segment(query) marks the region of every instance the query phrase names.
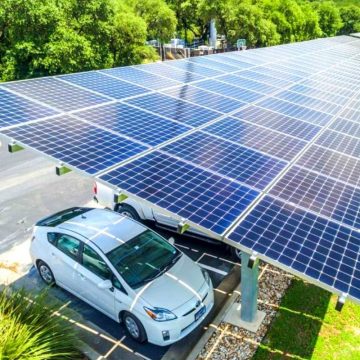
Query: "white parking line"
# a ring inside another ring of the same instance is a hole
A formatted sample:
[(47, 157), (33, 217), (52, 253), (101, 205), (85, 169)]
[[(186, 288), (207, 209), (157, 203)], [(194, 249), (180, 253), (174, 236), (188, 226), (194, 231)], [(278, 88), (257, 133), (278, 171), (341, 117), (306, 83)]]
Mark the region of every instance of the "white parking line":
[(200, 263), (198, 263), (201, 267), (207, 270), (218, 273), (219, 274), (224, 276), (228, 275), (228, 273), (219, 269), (213, 267)]

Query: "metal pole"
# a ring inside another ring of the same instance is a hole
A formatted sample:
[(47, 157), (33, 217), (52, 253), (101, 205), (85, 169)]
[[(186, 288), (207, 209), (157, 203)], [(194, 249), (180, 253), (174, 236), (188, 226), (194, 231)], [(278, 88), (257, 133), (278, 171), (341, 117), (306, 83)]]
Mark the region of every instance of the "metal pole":
[(257, 259), (251, 269), (248, 266), (250, 255), (242, 251), (241, 258), (241, 306), (240, 317), (242, 321), (249, 322), (253, 322), (256, 320), (257, 310), (258, 284), (259, 268), (259, 262)]

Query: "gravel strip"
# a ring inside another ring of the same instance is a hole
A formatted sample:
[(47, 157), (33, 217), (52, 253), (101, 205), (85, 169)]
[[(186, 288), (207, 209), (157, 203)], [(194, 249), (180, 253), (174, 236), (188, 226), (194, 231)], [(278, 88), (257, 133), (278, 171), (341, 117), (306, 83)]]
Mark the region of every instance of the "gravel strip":
[[(207, 343), (197, 358), (197, 360), (242, 360), (251, 359), (266, 333), (271, 323), (276, 315), (278, 306), (280, 305), (281, 299), (291, 282), (293, 276), (271, 265), (267, 265), (266, 268), (262, 267), (263, 272), (259, 281), (259, 293), (258, 308), (267, 314), (257, 333), (253, 333), (244, 329), (222, 322)], [(237, 301), (241, 302), (241, 294)]]

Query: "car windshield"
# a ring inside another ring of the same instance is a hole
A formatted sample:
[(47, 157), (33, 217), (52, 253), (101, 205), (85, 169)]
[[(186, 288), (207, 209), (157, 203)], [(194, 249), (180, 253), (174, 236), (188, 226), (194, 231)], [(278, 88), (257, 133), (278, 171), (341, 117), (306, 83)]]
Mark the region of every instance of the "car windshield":
[(182, 253), (153, 231), (148, 229), (106, 254), (112, 264), (127, 283), (131, 287), (135, 289), (140, 287), (161, 275), (173, 266), (180, 257)]

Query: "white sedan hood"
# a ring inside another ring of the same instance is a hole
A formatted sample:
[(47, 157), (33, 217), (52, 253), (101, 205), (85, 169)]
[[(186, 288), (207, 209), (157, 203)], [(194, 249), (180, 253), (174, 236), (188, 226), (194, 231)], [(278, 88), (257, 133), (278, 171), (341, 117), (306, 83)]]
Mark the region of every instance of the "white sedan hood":
[(152, 282), (149, 286), (145, 286), (142, 290), (141, 298), (153, 307), (165, 308), (172, 311), (197, 295), (199, 290), (203, 287), (205, 281), (202, 273), (200, 267), (184, 254), (183, 254), (174, 266), (166, 273)]

